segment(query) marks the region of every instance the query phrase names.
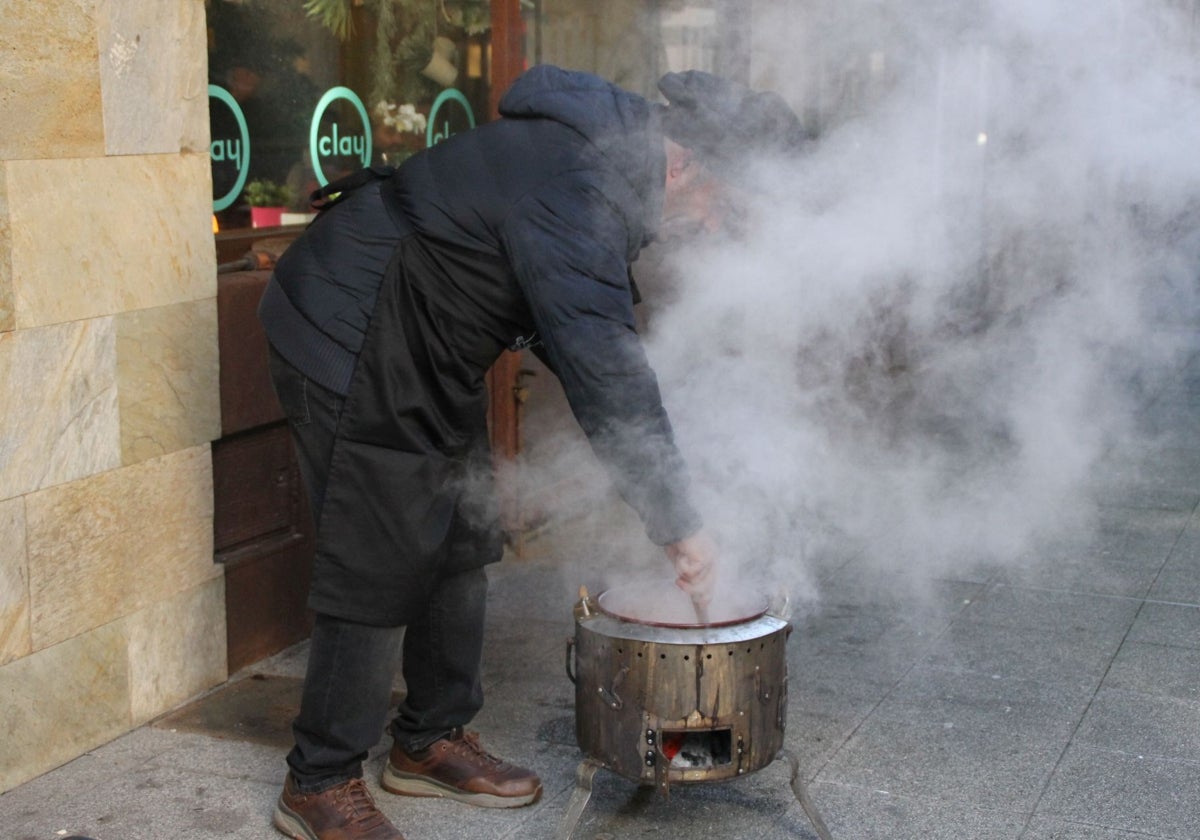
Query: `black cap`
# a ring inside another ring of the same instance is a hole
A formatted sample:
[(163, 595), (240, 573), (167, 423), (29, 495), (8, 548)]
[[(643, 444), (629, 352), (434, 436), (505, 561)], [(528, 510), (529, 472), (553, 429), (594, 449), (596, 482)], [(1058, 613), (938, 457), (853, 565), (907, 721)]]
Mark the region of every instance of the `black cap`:
[(722, 174), (734, 174), (748, 161), (759, 155), (784, 156), (796, 153), (807, 139), (799, 118), (779, 94), (768, 91), (755, 91), (736, 82), (703, 71), (669, 72), (659, 80), (658, 86), (668, 103), (663, 118), (664, 133), (673, 141), (694, 151), (709, 167)]

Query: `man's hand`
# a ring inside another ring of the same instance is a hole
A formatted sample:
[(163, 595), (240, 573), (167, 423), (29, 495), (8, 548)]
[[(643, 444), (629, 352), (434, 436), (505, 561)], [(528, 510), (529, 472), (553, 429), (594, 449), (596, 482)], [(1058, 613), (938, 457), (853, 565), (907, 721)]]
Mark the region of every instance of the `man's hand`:
[(703, 530), (682, 540), (663, 546), (666, 554), (673, 564), (677, 575), (676, 585), (686, 593), (700, 606), (706, 606), (712, 599), (716, 575), (717, 547), (713, 541)]

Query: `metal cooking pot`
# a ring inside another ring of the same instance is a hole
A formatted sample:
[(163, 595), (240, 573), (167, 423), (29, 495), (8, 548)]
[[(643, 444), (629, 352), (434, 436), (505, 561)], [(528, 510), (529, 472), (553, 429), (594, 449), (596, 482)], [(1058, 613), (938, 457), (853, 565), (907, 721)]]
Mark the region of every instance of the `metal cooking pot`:
[(575, 608), (576, 634), (567, 644), (567, 671), (576, 688), (576, 736), (583, 752), (601, 766), (667, 794), (671, 783), (725, 780), (758, 770), (773, 762), (783, 746), (787, 695), (786, 642), (792, 628), (788, 622), (768, 613), (767, 599), (755, 593), (742, 593), (715, 604), (708, 623), (699, 623), (686, 597), (669, 580), (608, 590), (594, 600), (583, 590)]

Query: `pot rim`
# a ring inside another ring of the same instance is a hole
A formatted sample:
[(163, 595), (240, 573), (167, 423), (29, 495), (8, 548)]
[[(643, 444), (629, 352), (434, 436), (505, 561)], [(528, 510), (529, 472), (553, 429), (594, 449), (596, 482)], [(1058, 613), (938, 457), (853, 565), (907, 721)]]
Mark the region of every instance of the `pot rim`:
[(790, 628), (789, 622), (768, 613), (748, 621), (723, 626), (699, 625), (692, 627), (659, 627), (637, 622), (630, 622), (598, 612), (586, 617), (578, 617), (576, 624), (577, 633), (585, 632), (615, 640), (671, 645), (734, 645), (760, 639)]
[[(718, 628), (746, 624), (755, 621), (768, 613), (770, 609), (770, 601), (764, 593), (756, 590), (743, 590), (741, 594), (745, 595), (751, 606), (738, 610), (738, 615), (714, 621), (702, 622), (698, 620), (689, 622), (654, 620), (629, 615), (619, 609), (619, 605), (606, 604), (606, 597), (608, 602), (631, 590), (642, 591), (648, 582), (642, 581), (608, 588), (597, 595), (594, 602), (599, 610), (606, 615), (622, 622), (660, 628), (683, 629)], [(652, 581), (674, 588), (674, 582), (670, 579)]]

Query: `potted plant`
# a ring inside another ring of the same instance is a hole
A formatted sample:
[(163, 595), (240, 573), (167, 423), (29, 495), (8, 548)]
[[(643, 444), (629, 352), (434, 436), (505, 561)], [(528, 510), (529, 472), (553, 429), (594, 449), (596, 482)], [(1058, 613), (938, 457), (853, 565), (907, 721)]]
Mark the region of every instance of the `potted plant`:
[(292, 192), (286, 185), (282, 185), (269, 179), (256, 179), (248, 183), (244, 191), (244, 197), (251, 209), (251, 222), (253, 227), (272, 227), (280, 225), (284, 208), (291, 202)]

